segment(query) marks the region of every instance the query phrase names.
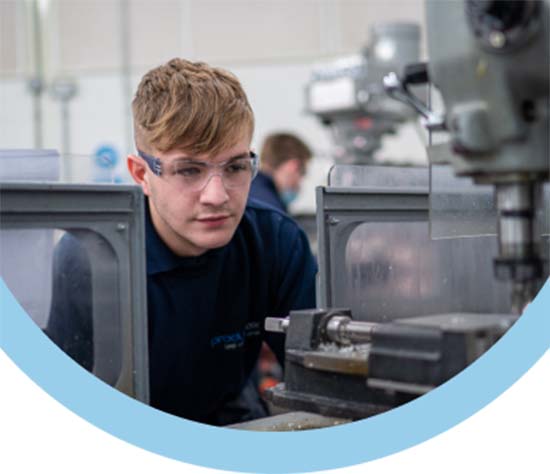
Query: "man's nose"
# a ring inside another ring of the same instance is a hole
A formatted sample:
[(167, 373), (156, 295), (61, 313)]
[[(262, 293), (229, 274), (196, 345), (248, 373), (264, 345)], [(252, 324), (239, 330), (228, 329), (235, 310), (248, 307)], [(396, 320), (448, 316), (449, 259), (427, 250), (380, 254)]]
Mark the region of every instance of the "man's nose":
[(214, 206), (219, 206), (225, 204), (229, 198), (221, 175), (216, 174), (209, 177), (207, 182), (201, 192), (200, 199), (201, 203), (204, 204)]

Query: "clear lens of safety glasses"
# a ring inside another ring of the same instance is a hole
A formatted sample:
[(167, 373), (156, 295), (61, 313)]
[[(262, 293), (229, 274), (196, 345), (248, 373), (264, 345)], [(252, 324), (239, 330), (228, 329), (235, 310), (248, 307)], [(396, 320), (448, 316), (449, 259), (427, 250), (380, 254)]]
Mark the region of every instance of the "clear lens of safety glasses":
[(179, 187), (184, 188), (190, 191), (199, 191), (203, 189), (214, 175), (220, 176), (226, 188), (235, 188), (245, 186), (252, 180), (256, 173), (256, 168), (255, 159), (251, 157), (242, 157), (218, 164), (213, 164), (204, 162), (186, 161), (174, 163), (166, 175), (167, 179)]
[(233, 158), (225, 162), (217, 164), (213, 164), (206, 162), (190, 160), (181, 160), (167, 166), (158, 158), (138, 150), (138, 154), (148, 165), (155, 175), (162, 177), (176, 186), (189, 191), (198, 191), (202, 190), (213, 176), (217, 175), (221, 177), (226, 188), (233, 188), (247, 185), (256, 176), (258, 169), (258, 157), (252, 150), (248, 155), (240, 157)]

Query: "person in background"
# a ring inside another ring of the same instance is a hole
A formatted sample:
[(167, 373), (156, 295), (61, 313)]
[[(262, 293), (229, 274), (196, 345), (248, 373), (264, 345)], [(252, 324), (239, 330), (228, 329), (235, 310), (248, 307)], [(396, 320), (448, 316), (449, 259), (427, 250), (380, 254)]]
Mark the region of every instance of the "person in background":
[(252, 183), (250, 197), (270, 205), (288, 214), (288, 205), (297, 197), (301, 183), (306, 172), (308, 163), (312, 156), (310, 148), (296, 135), (289, 133), (282, 132), (270, 134), (264, 141), (260, 153), (260, 171)]
[[(129, 173), (145, 195), (145, 216), (150, 398), (152, 407), (184, 418), (213, 425), (227, 425), (268, 415), (249, 379), (264, 340), (268, 343), (281, 362), (285, 356), (283, 335), (264, 332), (264, 321), (267, 316), (285, 317), (291, 310), (314, 307), (316, 266), (306, 235), (290, 217), (270, 206), (248, 199), (249, 189), (258, 167), (258, 160), (250, 147), (254, 129), (254, 114), (238, 79), (230, 72), (199, 62), (174, 59), (146, 73), (141, 81), (132, 104), (136, 151), (127, 158)], [(47, 334), (85, 368), (93, 367), (93, 343), (85, 352), (67, 341), (93, 340), (92, 312), (88, 305), (76, 312), (69, 299), (94, 291), (80, 269), (82, 249), (74, 236), (69, 235), (58, 243), (55, 278), (60, 280), (53, 285), (61, 292), (53, 298), (57, 303), (51, 313)]]
[[(268, 204), (284, 213), (288, 213), (288, 206), (297, 197), (301, 183), (306, 172), (308, 163), (312, 156), (311, 150), (304, 141), (294, 134), (286, 132), (277, 132), (269, 135), (264, 139), (260, 154), (260, 170), (251, 184), (250, 197)], [(260, 395), (264, 396), (265, 390), (272, 387), (282, 380), (282, 369), (276, 357), (265, 342), (262, 346), (258, 363), (252, 374), (251, 379), (256, 386)]]

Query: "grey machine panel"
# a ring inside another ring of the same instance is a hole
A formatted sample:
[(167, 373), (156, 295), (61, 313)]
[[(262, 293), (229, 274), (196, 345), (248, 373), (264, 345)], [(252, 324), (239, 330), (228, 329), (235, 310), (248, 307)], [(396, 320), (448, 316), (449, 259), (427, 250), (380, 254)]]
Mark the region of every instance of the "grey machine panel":
[[(3, 279), (20, 301), (34, 299), (31, 310), (22, 305), (39, 325), (44, 326), (33, 316), (33, 310), (45, 312), (44, 320), (49, 315), (51, 298), (35, 295), (30, 287), (25, 288), (25, 275), (38, 271), (56, 278), (52, 255), (64, 236), (74, 240), (86, 252), (90, 273), (93, 328), (93, 374), (123, 392), (145, 403), (149, 403), (145, 262), (144, 205), (141, 190), (134, 186), (110, 185), (79, 185), (14, 182), (0, 184), (0, 217), (1, 221), (0, 240), (1, 259), (0, 270)], [(33, 237), (38, 230), (51, 229), (51, 236), (39, 256), (30, 260), (25, 258), (25, 251), (34, 245)], [(15, 233), (20, 240), (27, 238), (28, 242), (20, 242), (17, 248), (12, 244)], [(77, 278), (76, 271), (67, 281)], [(19, 296), (17, 291), (25, 291)]]
[(319, 239), (319, 273), (317, 305), (322, 308), (346, 307), (351, 309), (355, 320), (383, 322), (401, 318), (453, 312), (486, 313), (507, 313), (511, 304), (506, 285), (493, 278), (491, 261), (497, 250), (497, 243), (493, 236), (434, 240), (430, 239), (429, 206), (428, 189), (399, 187), (395, 189), (318, 187), (317, 192), (317, 212)]

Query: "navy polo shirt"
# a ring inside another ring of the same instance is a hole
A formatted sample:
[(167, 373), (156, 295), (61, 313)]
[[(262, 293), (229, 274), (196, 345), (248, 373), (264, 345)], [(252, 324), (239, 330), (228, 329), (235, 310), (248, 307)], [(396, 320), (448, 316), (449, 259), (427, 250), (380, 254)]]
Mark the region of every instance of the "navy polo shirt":
[(147, 210), (146, 229), (150, 383), (152, 406), (187, 419), (216, 424), (225, 404), (239, 395), (256, 362), (262, 341), (266, 340), (281, 360), (284, 349), (283, 335), (264, 333), (264, 319), (268, 316), (286, 316), (291, 309), (311, 308), (315, 306), (315, 282), (316, 266), (305, 234), (291, 218), (255, 200), (249, 200), (242, 219), (231, 241), (222, 248), (211, 250), (198, 257), (177, 257), (163, 242), (154, 229)]
[[(284, 354), (284, 336), (263, 332), (264, 319), (268, 316), (286, 316), (291, 309), (315, 307), (314, 293), (316, 268), (306, 236), (290, 217), (260, 202), (249, 200), (242, 219), (231, 241), (222, 248), (211, 250), (198, 257), (177, 257), (163, 242), (155, 231), (146, 204), (146, 248), (150, 382), (151, 405), (161, 410), (189, 419), (216, 425), (239, 421), (234, 406), (256, 362), (262, 341), (266, 340), (281, 361)], [(67, 233), (57, 245), (54, 257), (54, 277), (52, 305), (46, 334), (85, 369), (92, 370), (94, 360), (91, 289), (90, 257), (76, 236)]]
[(260, 171), (252, 182), (250, 190), (250, 197), (259, 201), (266, 203), (279, 210), (286, 213), (288, 212), (287, 206), (282, 200), (274, 182), (272, 177)]

